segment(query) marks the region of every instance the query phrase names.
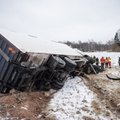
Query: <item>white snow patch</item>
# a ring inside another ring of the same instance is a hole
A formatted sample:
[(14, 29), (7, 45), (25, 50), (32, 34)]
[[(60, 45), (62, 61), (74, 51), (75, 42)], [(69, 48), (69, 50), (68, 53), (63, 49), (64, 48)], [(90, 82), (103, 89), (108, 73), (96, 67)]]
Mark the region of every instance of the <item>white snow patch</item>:
[(114, 76), (120, 77), (120, 71), (116, 71), (116, 70), (117, 69), (113, 70), (111, 74), (116, 75)]
[[(53, 98), (50, 102), (48, 109), (49, 112), (49, 116), (54, 116), (58, 119), (56, 120), (82, 120), (84, 116), (90, 117), (95, 119), (96, 120), (100, 119), (103, 120), (110, 119), (110, 118), (103, 115), (99, 115), (99, 117), (93, 110), (91, 104), (93, 100), (97, 101), (96, 96), (96, 94), (95, 94), (91, 91), (89, 89), (84, 83), (83, 80), (78, 77), (77, 77), (73, 79), (68, 79), (65, 84), (63, 88), (56, 93)], [(103, 113), (104, 115), (104, 112)]]

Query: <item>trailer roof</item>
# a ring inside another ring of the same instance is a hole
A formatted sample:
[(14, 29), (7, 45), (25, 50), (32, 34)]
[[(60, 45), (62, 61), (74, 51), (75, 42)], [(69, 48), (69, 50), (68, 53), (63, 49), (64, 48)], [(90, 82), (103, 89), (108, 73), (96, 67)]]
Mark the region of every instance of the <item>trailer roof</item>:
[(31, 35), (29, 35), (21, 33), (11, 31), (0, 29), (0, 34), (2, 35), (13, 44), (19, 49), (24, 52), (28, 52), (41, 53), (56, 54), (69, 55), (77, 56), (81, 56), (82, 54), (82, 52), (77, 53), (79, 52), (78, 51), (74, 49), (73, 49), (66, 45), (61, 43), (53, 42), (55, 41), (45, 40), (41, 40), (40, 37), (35, 36)]

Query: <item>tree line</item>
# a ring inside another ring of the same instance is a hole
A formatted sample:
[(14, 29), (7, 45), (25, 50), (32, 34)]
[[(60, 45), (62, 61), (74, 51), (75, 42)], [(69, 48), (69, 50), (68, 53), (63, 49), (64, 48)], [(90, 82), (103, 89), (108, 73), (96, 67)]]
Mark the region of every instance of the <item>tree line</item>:
[(101, 42), (96, 42), (92, 40), (91, 41), (85, 42), (80, 41), (76, 42), (67, 41), (65, 42), (64, 43), (73, 48), (76, 48), (82, 51), (86, 52), (90, 51), (88, 52), (97, 51), (107, 51), (112, 50), (113, 42), (113, 40), (109, 41), (104, 44), (100, 43)]
[(90, 40), (86, 42), (79, 41), (77, 42), (69, 42), (71, 41), (62, 42), (73, 48), (76, 48), (80, 50), (85, 52), (98, 51), (109, 51), (120, 52), (120, 28), (116, 33), (114, 37), (115, 38), (109, 41), (104, 44), (100, 42), (95, 42), (94, 40)]

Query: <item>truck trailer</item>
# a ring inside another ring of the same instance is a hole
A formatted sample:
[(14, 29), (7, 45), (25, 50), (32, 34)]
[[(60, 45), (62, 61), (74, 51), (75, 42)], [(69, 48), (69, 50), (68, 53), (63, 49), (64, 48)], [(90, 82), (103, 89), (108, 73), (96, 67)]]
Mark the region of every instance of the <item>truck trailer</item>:
[[(65, 81), (71, 74), (75, 69), (77, 65), (75, 61), (75, 59), (80, 60), (80, 58), (84, 55), (79, 53), (75, 50), (71, 48), (66, 45), (55, 42), (45, 41), (43, 41), (38, 37), (31, 35), (27, 35), (10, 31), (1, 30), (0, 33), (0, 93), (9, 93), (11, 89), (14, 89), (20, 91), (40, 91), (44, 90), (55, 89), (57, 90), (63, 87)], [(80, 63), (84, 64), (86, 63), (82, 62)]]

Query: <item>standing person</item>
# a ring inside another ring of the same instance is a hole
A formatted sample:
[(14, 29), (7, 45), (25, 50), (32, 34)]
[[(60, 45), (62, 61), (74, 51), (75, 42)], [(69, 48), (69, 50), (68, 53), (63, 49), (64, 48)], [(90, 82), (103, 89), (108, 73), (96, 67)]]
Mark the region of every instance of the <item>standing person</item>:
[(100, 60), (101, 64), (101, 69), (104, 70), (105, 58), (103, 56)]
[(109, 63), (108, 57), (106, 57), (105, 62), (105, 67), (108, 68), (108, 61)]
[(120, 58), (119, 56), (118, 63), (120, 67)]
[(96, 60), (96, 64), (98, 67), (99, 63), (99, 60), (97, 56)]
[(111, 67), (111, 59), (112, 58), (108, 57), (108, 65), (110, 69)]

